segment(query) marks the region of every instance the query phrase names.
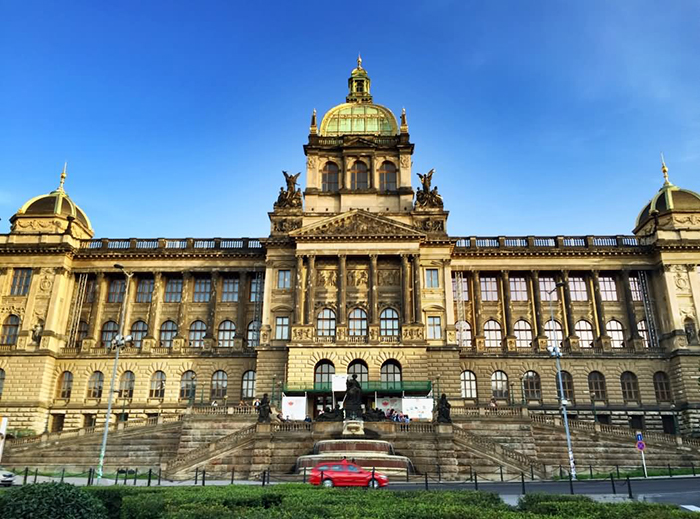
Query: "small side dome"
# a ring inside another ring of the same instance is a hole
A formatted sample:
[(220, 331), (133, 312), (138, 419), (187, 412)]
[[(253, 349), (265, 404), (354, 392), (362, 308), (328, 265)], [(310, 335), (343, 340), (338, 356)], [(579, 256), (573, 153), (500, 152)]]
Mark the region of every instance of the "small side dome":
[(59, 187), (50, 193), (32, 198), (23, 205), (11, 219), (13, 233), (44, 234), (61, 234), (68, 233), (78, 238), (91, 238), (94, 234), (89, 218), (70, 198), (63, 189), (66, 176), (66, 169), (64, 165)]
[(657, 216), (661, 216), (670, 212), (679, 213), (700, 213), (700, 194), (690, 190), (680, 188), (671, 183), (668, 179), (668, 169), (664, 163), (662, 163), (662, 170), (665, 180), (663, 185), (649, 203), (647, 203), (639, 214), (636, 221), (634, 232), (636, 233), (643, 228), (650, 218)]

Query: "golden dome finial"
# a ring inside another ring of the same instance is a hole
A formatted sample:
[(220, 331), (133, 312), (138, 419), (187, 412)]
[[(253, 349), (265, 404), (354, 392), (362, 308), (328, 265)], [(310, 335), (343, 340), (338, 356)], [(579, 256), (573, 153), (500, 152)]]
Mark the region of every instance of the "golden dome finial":
[(360, 54), (358, 51), (357, 66), (358, 69), (362, 69), (362, 59)]
[(661, 152), (661, 158), (662, 168), (661, 168), (664, 178), (664, 185), (669, 185), (671, 184), (669, 180), (668, 173), (668, 169), (665, 163), (663, 152)]
[(66, 172), (67, 166), (67, 162), (64, 162), (64, 167), (60, 176), (60, 182), (58, 188), (59, 192), (64, 190), (63, 188), (65, 180), (67, 175)]

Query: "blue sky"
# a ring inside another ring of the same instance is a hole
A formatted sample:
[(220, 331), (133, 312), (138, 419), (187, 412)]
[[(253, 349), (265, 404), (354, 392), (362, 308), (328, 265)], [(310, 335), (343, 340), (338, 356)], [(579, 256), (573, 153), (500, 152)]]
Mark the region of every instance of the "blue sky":
[(296, 172), (304, 169), (303, 149), (312, 108), (322, 113), (345, 99), (347, 79), (359, 50), (371, 77), (374, 100), (397, 113), (405, 106), (415, 151), (414, 172), (436, 168), (435, 180), (451, 213), (447, 228), (451, 235), (627, 234), (632, 229), (637, 213), (662, 183), (658, 153), (664, 150), (673, 183), (700, 192), (700, 2), (692, 0), (484, 1), (368, 2), (361, 7), (341, 2), (124, 1), (120, 2), (0, 0), (0, 168), (0, 233), (9, 231), (9, 217), (30, 197), (55, 189), (63, 161), (68, 160), (67, 192), (90, 216), (98, 237), (266, 236), (270, 231), (267, 215), (283, 182), (281, 170)]

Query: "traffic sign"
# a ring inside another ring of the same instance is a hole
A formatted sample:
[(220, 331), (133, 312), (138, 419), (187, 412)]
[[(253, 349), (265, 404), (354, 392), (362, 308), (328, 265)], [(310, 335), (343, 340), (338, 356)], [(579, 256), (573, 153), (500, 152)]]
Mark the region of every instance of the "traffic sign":
[(641, 432), (636, 434), (636, 440), (639, 442), (643, 441), (643, 437)]
[(643, 441), (638, 441), (636, 444), (636, 448), (640, 451), (644, 451), (645, 449), (645, 442)]

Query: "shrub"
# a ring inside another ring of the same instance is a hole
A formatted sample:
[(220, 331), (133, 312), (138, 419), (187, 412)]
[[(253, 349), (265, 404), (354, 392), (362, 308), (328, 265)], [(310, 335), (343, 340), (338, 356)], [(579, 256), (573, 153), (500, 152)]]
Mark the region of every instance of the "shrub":
[(106, 509), (98, 499), (83, 489), (64, 483), (42, 483), (14, 488), (4, 493), (0, 499), (0, 508), (3, 517), (19, 519), (107, 519)]

